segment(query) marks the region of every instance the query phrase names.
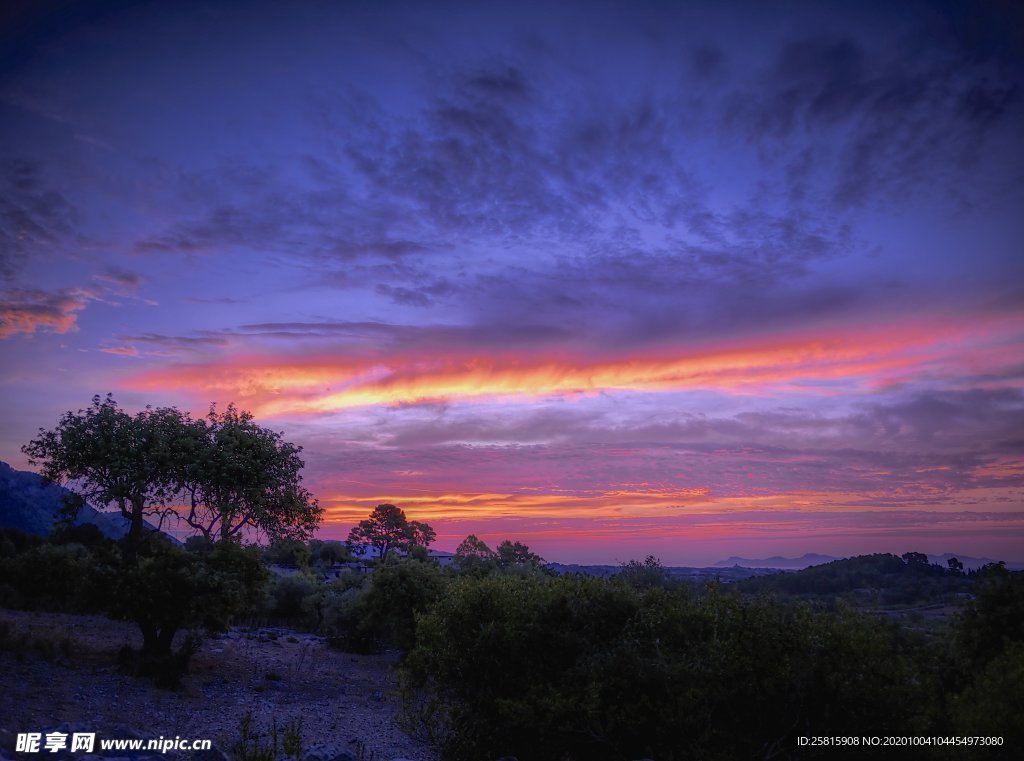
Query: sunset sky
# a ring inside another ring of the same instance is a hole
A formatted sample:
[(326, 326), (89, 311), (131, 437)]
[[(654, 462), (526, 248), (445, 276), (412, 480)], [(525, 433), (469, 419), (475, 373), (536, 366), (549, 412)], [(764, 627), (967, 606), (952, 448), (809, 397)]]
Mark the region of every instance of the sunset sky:
[(341, 538), (378, 503), (391, 502), (436, 528), (439, 548), (452, 550), (464, 536), (520, 539), (549, 560), (611, 564), (655, 554), (671, 565), (706, 565), (727, 557), (921, 551), (1024, 560), (1024, 19), (1010, 2), (579, 2), (51, 2), (17, 2), (0, 17), (0, 459), (27, 469), (21, 447), (42, 428), (108, 390), (126, 410), (173, 404), (201, 416), (212, 402), (234, 402), (304, 449), (305, 483), (326, 509), (323, 538)]

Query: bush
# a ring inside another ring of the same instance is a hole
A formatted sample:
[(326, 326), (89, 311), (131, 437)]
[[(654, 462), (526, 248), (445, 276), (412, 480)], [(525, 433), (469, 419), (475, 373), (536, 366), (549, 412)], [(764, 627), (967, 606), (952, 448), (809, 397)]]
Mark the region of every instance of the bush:
[(73, 543), (61, 545), (39, 544), (8, 557), (0, 558), (0, 578), (5, 579), (0, 589), (0, 603), (8, 607), (32, 610), (46, 610), (88, 613), (102, 611), (105, 606), (112, 569), (117, 563), (117, 554), (111, 545), (102, 545), (92, 550), (80, 544)]
[(311, 556), (310, 548), (301, 540), (290, 538), (283, 538), (272, 541), (270, 545), (263, 550), (264, 559), (266, 563), (295, 568), (308, 568)]
[(440, 741), (444, 759), (494, 758), (505, 755), (534, 759), (724, 759), (767, 756), (794, 749), (797, 734), (907, 733), (929, 717), (928, 686), (894, 630), (855, 614), (824, 615), (805, 607), (742, 599), (713, 590), (698, 598), (663, 588), (642, 589), (598, 579), (493, 576), (461, 579), (421, 617), (403, 671), (408, 725)]
[(274, 577), (268, 587), (267, 614), (270, 619), (280, 623), (308, 630), (315, 630), (320, 625), (322, 616), (318, 614), (320, 608), (321, 586), (314, 578), (305, 574), (297, 573), (292, 575)]
[(242, 548), (230, 542), (221, 542), (204, 556), (165, 546), (156, 546), (152, 554), (138, 559), (138, 566), (120, 569), (116, 578), (110, 605), (111, 615), (136, 622), (143, 635), (143, 647), (137, 654), (122, 652), (122, 665), (133, 674), (155, 676), (160, 686), (174, 686), (181, 674), (186, 673), (189, 659), (199, 646), (197, 635), (191, 632), (174, 653), (172, 646), (176, 633), (183, 628), (203, 627), (210, 631), (224, 631), (233, 616), (249, 610), (261, 596), (266, 580), (266, 573), (254, 548)]
[(373, 651), (376, 643), (370, 633), (360, 626), (362, 618), (360, 599), (364, 588), (369, 582), (369, 578), (361, 574), (347, 574), (336, 580), (326, 587), (323, 596), (323, 630), (331, 646), (347, 652), (367, 653)]
[(447, 585), (447, 575), (433, 563), (413, 560), (381, 565), (376, 568), (368, 581), (340, 592), (328, 606), (325, 615), (330, 642), (337, 647), (355, 652), (379, 652), (387, 648), (409, 649), (416, 644), (416, 615), (422, 613), (441, 596)]

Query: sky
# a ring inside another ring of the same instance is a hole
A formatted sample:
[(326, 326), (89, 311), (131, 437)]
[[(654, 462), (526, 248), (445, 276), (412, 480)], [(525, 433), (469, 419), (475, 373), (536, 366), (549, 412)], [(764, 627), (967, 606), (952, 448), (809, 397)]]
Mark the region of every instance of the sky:
[(615, 564), (652, 554), (671, 565), (706, 565), (725, 558), (919, 551), (1024, 561), (1024, 17), (1012, 2), (899, 2), (137, 2), (50, 0), (4, 4), (0, 27), (0, 460), (29, 469), (22, 444), (108, 391), (127, 411), (172, 404), (197, 416), (231, 401), (303, 449), (305, 483), (326, 510), (320, 537), (341, 538), (378, 503), (393, 503), (437, 529), (437, 548), (451, 550), (467, 535), (524, 541), (550, 561)]

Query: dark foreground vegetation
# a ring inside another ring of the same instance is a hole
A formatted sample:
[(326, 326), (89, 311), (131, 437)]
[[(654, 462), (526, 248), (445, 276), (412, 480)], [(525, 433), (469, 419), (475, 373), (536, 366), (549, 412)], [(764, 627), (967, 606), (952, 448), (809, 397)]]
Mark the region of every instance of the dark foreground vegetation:
[[(676, 581), (653, 557), (627, 564), (612, 578), (555, 575), (521, 542), (505, 541), (493, 550), (473, 535), (461, 543), (450, 567), (441, 568), (427, 553), (435, 532), (393, 505), (380, 505), (351, 531), (347, 544), (311, 540), (321, 509), (301, 485), (299, 449), (232, 407), (197, 421), (171, 407), (127, 414), (110, 398), (96, 397), (89, 409), (68, 413), (24, 449), (48, 478), (75, 488), (63, 525), (46, 539), (0, 529), (0, 607), (104, 614), (135, 623), (142, 635), (141, 649), (122, 648), (122, 669), (172, 689), (183, 679), (204, 634), (236, 624), (276, 624), (319, 633), (339, 649), (361, 652), (399, 651), (406, 731), (434, 742), (445, 760), (593, 761), (836, 758), (840, 748), (800, 744), (800, 737), (848, 738), (858, 757), (1019, 758), (1024, 745), (1024, 576), (995, 563), (968, 575), (956, 561), (938, 568), (920, 554), (866, 556), (727, 586)], [(118, 509), (129, 529), (118, 542), (105, 538), (95, 526), (71, 525), (84, 498)], [(167, 504), (183, 505), (196, 535), (180, 548), (146, 523), (174, 512)], [(867, 749), (860, 744), (867, 738), (931, 738), (924, 747)], [(999, 737), (999, 746), (940, 746), (936, 740)], [(33, 646), (0, 633), (0, 647), (24, 656)], [(924, 621), (922, 609), (950, 612)]]
[[(916, 758), (1015, 758), (1024, 740), (1024, 575), (993, 565), (971, 575), (892, 556), (867, 556), (727, 587), (676, 582), (654, 561), (630, 564), (612, 579), (552, 575), (524, 545), (502, 557), (477, 541), (464, 544), (452, 567), (443, 569), (413, 549), (370, 564), (344, 564), (349, 552), (343, 543), (282, 539), (264, 548), (192, 541), (185, 550), (158, 541), (144, 548), (130, 571), (121, 561), (122, 548), (89, 526), (62, 530), (46, 539), (0, 530), (0, 605), (13, 608), (103, 613), (135, 622), (144, 636), (142, 651), (122, 653), (122, 668), (173, 687), (187, 673), (189, 656), (201, 645), (202, 633), (237, 623), (269, 623), (322, 633), (338, 648), (363, 652), (400, 649), (406, 731), (435, 741), (445, 759), (699, 759), (835, 758), (837, 749), (798, 747), (798, 736), (999, 736), (1004, 744), (996, 748), (930, 747), (916, 752)], [(916, 603), (957, 600), (958, 613), (929, 627), (862, 612), (843, 599), (916, 588)], [(0, 648), (26, 650), (25, 643), (2, 642)], [(860, 749), (860, 758), (883, 754)]]

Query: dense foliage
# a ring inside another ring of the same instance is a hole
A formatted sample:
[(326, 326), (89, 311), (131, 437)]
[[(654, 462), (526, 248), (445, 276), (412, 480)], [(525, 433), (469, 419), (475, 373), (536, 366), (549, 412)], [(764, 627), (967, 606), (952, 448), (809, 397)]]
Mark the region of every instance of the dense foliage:
[(223, 413), (218, 414), (213, 406), (205, 420), (184, 422), (192, 432), (191, 448), (184, 456), (181, 484), (189, 499), (189, 511), (184, 517), (185, 521), (209, 540), (228, 539), (245, 530), (252, 530), (270, 538), (310, 539), (323, 513), (314, 497), (301, 485), (301, 447), (282, 440), (281, 435), (255, 424), (251, 414), (229, 405)]
[(713, 589), (695, 598), (682, 590), (649, 589), (585, 578), (504, 575), (459, 579), (419, 622), (416, 645), (405, 661), (406, 684), (410, 697), (425, 689), (409, 710), (411, 723), (440, 741), (446, 758), (597, 759), (640, 758), (674, 759), (765, 758), (794, 747), (797, 734), (844, 734), (924, 731), (927, 721), (931, 687), (912, 661), (912, 644), (897, 629), (851, 613), (832, 615), (812, 612), (808, 607), (745, 599)]
[(906, 553), (902, 558), (891, 554), (874, 554), (839, 560), (807, 568), (795, 573), (783, 573), (749, 578), (738, 583), (738, 588), (745, 592), (781, 594), (809, 600), (828, 600), (838, 596), (852, 603), (874, 607), (903, 606), (955, 599), (956, 594), (971, 590), (972, 582), (960, 570), (927, 563), (927, 556), (920, 553)]
[(142, 648), (136, 653), (125, 653), (123, 659), (134, 673), (154, 676), (160, 685), (173, 686), (187, 669), (189, 659), (198, 644), (197, 636), (192, 632), (174, 651), (173, 646), (176, 633), (185, 628), (215, 632), (225, 630), (234, 617), (248, 611), (261, 599), (267, 575), (255, 550), (227, 542), (222, 542), (204, 554), (189, 553), (166, 545), (140, 558), (138, 564), (114, 577), (107, 604), (108, 614), (135, 622), (143, 636)]
[[(173, 686), (187, 669), (189, 659), (198, 644), (198, 631), (223, 631), (235, 617), (250, 613), (263, 597), (268, 576), (257, 550), (223, 542), (201, 552), (188, 552), (163, 541), (146, 546), (131, 565), (124, 562), (124, 546), (104, 538), (91, 526), (64, 530), (43, 541), (4, 529), (0, 543), (0, 605), (15, 608), (104, 614), (133, 622), (142, 634), (142, 648), (122, 651), (122, 665), (133, 673), (155, 677), (159, 685)], [(175, 647), (175, 636), (184, 631), (190, 634)]]

